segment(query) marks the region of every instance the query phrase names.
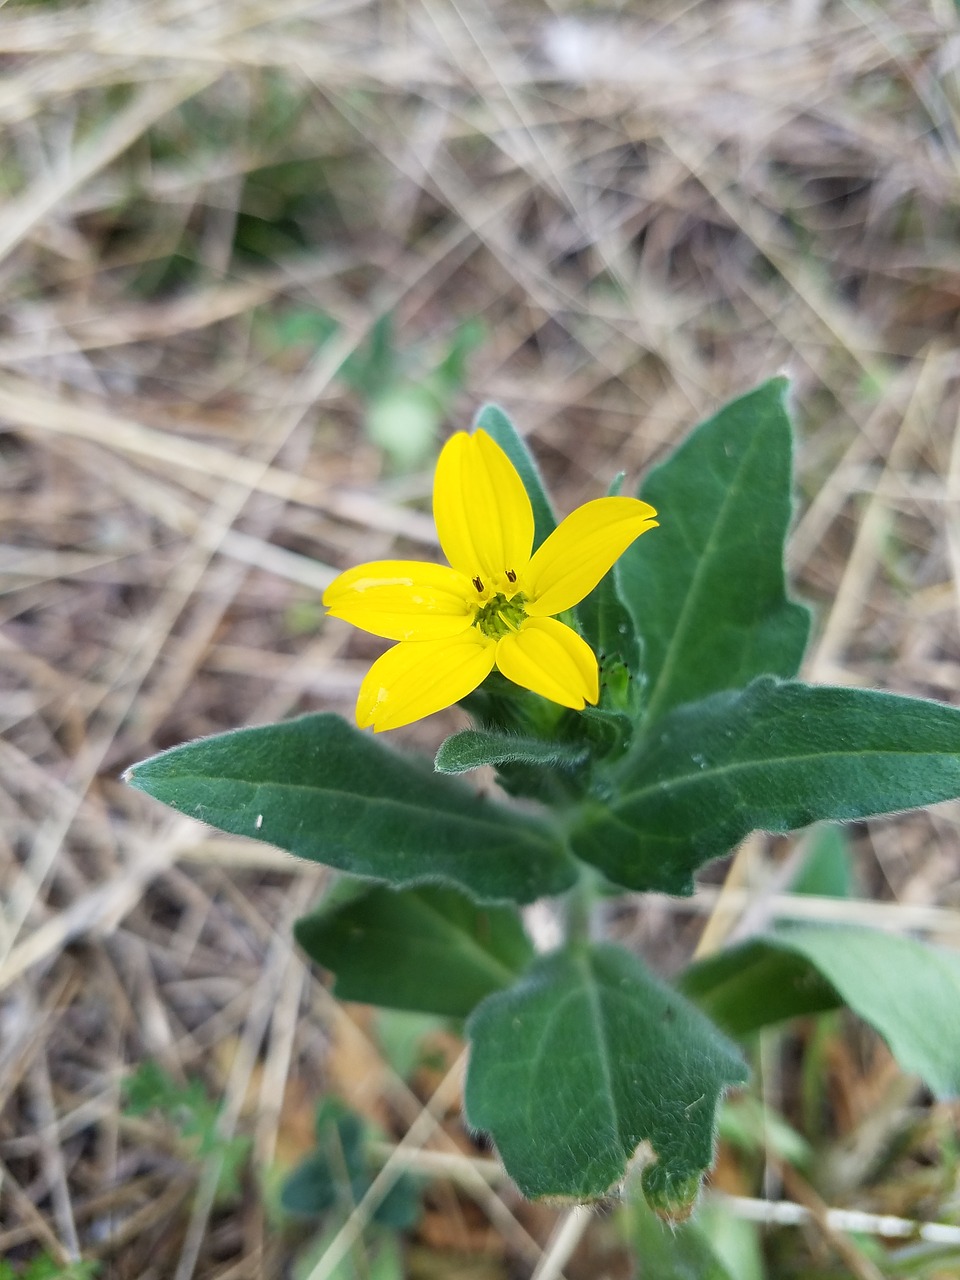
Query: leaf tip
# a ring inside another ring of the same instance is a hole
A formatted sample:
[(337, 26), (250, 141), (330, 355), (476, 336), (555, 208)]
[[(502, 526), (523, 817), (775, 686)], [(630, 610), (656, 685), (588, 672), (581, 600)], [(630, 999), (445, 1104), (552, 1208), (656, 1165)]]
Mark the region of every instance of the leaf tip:
[(139, 772), (144, 762), (138, 762), (127, 767), (120, 776), (122, 782), (138, 790), (145, 790), (142, 779)]
[(676, 1224), (689, 1219), (696, 1205), (702, 1184), (701, 1174), (696, 1172), (679, 1179), (668, 1179), (662, 1175), (659, 1165), (655, 1161), (644, 1168), (641, 1178), (641, 1186), (648, 1205), (659, 1218), (671, 1224)]
[(475, 430), (481, 426), (483, 419), (493, 413), (501, 414), (507, 416), (501, 406), (492, 401), (485, 401), (478, 409), (475, 413), (471, 427)]

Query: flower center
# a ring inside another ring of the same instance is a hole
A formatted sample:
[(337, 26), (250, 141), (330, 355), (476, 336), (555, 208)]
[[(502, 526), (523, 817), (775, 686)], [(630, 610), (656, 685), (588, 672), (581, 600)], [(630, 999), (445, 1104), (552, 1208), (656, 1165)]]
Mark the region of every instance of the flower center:
[(486, 636), (495, 639), (499, 639), (512, 632), (516, 632), (527, 616), (523, 607), (526, 597), (519, 593), (509, 599), (502, 593), (498, 593), (491, 599), (477, 610), (473, 624)]

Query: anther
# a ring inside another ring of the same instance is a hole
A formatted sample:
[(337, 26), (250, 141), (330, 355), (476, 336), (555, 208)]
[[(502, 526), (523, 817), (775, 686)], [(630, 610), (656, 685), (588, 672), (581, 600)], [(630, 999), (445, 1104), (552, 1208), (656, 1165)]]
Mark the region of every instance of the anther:
[(478, 593), (482, 594), (483, 590), (483, 585), (482, 581), (478, 575), (471, 580), (476, 589)]
[(508, 580), (511, 584), (515, 583), (517, 579), (517, 573), (511, 569), (506, 570), (506, 576)]

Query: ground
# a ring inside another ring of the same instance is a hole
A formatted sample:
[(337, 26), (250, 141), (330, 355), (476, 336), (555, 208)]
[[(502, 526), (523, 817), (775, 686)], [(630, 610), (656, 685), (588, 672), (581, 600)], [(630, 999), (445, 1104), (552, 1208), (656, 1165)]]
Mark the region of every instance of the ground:
[[(390, 1238), (404, 1256), (381, 1275), (626, 1277), (634, 1266), (613, 1219), (523, 1206), (458, 1126), (458, 1040), (434, 1028), (414, 1053), (415, 1029), (337, 1005), (291, 943), (291, 925), (323, 892), (323, 870), (171, 816), (119, 780), (129, 763), (187, 738), (321, 708), (348, 713), (376, 643), (324, 618), (319, 594), (340, 567), (394, 553), (431, 556), (430, 479), (438, 441), (491, 399), (510, 411), (539, 458), (563, 512), (601, 493), (619, 470), (628, 484), (722, 401), (783, 370), (791, 376), (799, 431), (797, 516), (788, 561), (796, 592), (817, 609), (806, 677), (958, 700), (960, 197), (960, 16), (951, 1), (619, 4), (166, 0), (65, 4), (34, 1), (0, 14), (0, 274), (0, 676), (4, 689), (0, 751), (0, 1254), (17, 1275), (44, 1256), (57, 1276), (82, 1257), (116, 1280), (265, 1277), (309, 1271), (310, 1232), (283, 1221), (276, 1205), (282, 1176), (310, 1146), (315, 1101), (333, 1087), (379, 1131), (383, 1160), (406, 1133), (421, 1169), (436, 1168), (421, 1226)], [(956, 1109), (932, 1101), (859, 1023), (840, 1015), (766, 1040), (758, 1089), (817, 1152), (802, 1176), (773, 1141), (722, 1145), (715, 1185), (735, 1194), (799, 1200), (814, 1208), (811, 1226), (763, 1230), (766, 1276), (960, 1275), (957, 1250), (936, 1262), (884, 1254), (874, 1239), (839, 1236), (825, 1205), (958, 1222)], [(860, 917), (956, 946), (960, 845), (955, 807), (850, 831)], [(720, 895), (724, 868), (713, 868), (690, 903), (632, 903), (616, 927), (664, 971), (735, 934), (747, 911), (771, 914), (788, 843), (752, 840)], [(157, 1064), (167, 1103), (135, 1113), (128, 1084), (143, 1063)], [(396, 736), (428, 751), (459, 718), (451, 712)], [(212, 1164), (185, 1133), (187, 1112), (214, 1144)], [(216, 1177), (216, 1161), (234, 1156), (235, 1186)]]

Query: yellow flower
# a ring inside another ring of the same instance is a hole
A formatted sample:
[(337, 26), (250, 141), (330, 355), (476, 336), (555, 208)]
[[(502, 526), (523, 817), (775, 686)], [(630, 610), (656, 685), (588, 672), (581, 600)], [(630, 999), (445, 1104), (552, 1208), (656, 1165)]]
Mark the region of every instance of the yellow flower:
[(588, 502), (568, 515), (533, 554), (534, 514), (521, 478), (503, 450), (486, 432), (454, 434), (441, 451), (434, 479), (433, 506), (439, 541), (450, 565), (394, 560), (365, 563), (339, 575), (323, 595), (330, 614), (397, 644), (375, 662), (362, 683), (356, 708), (357, 724), (377, 731), (399, 727), (456, 703), (478, 687), (495, 666), (511, 681), (559, 704), (579, 710), (598, 699), (598, 661), (588, 644), (571, 628), (553, 617), (582, 601), (637, 536), (656, 525), (654, 508), (634, 498), (611, 496)]

